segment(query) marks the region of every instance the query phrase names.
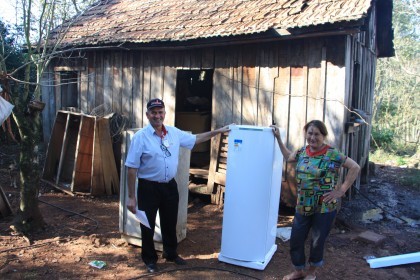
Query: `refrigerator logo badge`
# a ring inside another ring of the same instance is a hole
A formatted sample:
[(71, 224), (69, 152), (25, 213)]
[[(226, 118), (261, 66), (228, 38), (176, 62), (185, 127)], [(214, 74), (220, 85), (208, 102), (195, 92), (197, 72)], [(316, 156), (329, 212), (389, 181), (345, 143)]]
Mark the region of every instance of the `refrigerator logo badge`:
[(242, 140), (240, 139), (234, 139), (234, 149), (235, 151), (239, 151), (240, 149), (241, 143), (242, 145)]

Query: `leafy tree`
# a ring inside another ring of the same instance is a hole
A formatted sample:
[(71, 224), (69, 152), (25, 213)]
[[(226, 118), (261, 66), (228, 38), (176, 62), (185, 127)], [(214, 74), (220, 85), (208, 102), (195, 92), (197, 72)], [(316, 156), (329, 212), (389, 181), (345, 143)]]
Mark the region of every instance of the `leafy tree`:
[(374, 108), (373, 131), (373, 137), (379, 146), (382, 145), (377, 142), (386, 139), (389, 145), (390, 140), (388, 136), (393, 135), (392, 142), (401, 146), (406, 146), (413, 145), (418, 147), (420, 130), (419, 113), (419, 92), (418, 88), (419, 80), (419, 51), (420, 47), (419, 36), (420, 17), (419, 19), (420, 3), (416, 0), (394, 0), (393, 18), (395, 57), (382, 59), (378, 60), (377, 70), (376, 93)]
[[(16, 39), (21, 31), (13, 26), (0, 21), (0, 83), (2, 86), (2, 91), (1, 96), (7, 100), (9, 100), (9, 94), (10, 88), (6, 86), (8, 86), (8, 72), (15, 72), (15, 76), (21, 79), (23, 78), (23, 71), (16, 70), (24, 63), (24, 58), (25, 54), (18, 44)], [(7, 121), (2, 124), (3, 130), (0, 130), (0, 134), (4, 139), (11, 138), (16, 141), (12, 129), (12, 123), (10, 117)], [(16, 89), (18, 87), (13, 87)]]
[(19, 34), (19, 30), (15, 28), (15, 32), (11, 31), (13, 28), (9, 25), (0, 20), (0, 37), (1, 43), (0, 48), (1, 46), (0, 53), (0, 70), (3, 74), (7, 73), (7, 69), (14, 71), (16, 69), (23, 64), (23, 54), (22, 50), (16, 41), (16, 35)]
[[(56, 45), (52, 45), (48, 40), (49, 34), (55, 27), (79, 12), (93, 1), (71, 0), (16, 0), (18, 21), (16, 25), (22, 32), (14, 35), (23, 35), (12, 38), (8, 35), (7, 28), (2, 29), (2, 57), (0, 57), (0, 75), (1, 81), (15, 106), (13, 113), (13, 118), (19, 131), (21, 152), (19, 160), (20, 172), (20, 194), (21, 200), (19, 210), (15, 218), (14, 224), (15, 230), (24, 234), (44, 228), (44, 222), (38, 206), (38, 194), (40, 182), (40, 172), (38, 146), (42, 139), (42, 127), (39, 106), (41, 99), (40, 80), (50, 61), (59, 54)], [(19, 59), (13, 57), (14, 52), (22, 53), (23, 45), (25, 52)], [(13, 80), (14, 87), (12, 91), (10, 84)], [(22, 46), (15, 46), (18, 41)]]

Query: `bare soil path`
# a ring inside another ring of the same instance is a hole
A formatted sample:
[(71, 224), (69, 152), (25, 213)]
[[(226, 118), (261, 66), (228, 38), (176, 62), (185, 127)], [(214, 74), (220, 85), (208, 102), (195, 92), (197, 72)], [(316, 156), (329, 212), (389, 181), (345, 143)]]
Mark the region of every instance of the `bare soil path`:
[[(0, 279), (139, 279), (143, 278), (156, 279), (280, 279), (291, 270), (289, 254), (289, 243), (277, 239), (278, 249), (264, 271), (260, 271), (219, 262), (217, 256), (220, 251), (223, 210), (209, 203), (206, 197), (199, 197), (191, 194), (188, 209), (188, 225), (187, 238), (179, 244), (179, 254), (188, 261), (188, 265), (181, 267), (160, 260), (158, 264), (161, 270), (159, 274), (148, 275), (139, 257), (141, 248), (125, 243), (120, 237), (118, 226), (118, 214), (119, 200), (118, 196), (108, 197), (74, 197), (43, 185), (41, 188), (40, 207), (47, 225), (47, 230), (31, 235), (32, 245), (11, 230), (12, 217), (0, 218)], [(419, 187), (408, 187), (400, 183), (408, 169), (386, 166), (377, 167), (376, 175), (371, 177), (368, 185), (362, 187), (359, 193), (351, 200), (344, 203), (326, 246), (325, 263), (317, 279), (420, 279), (420, 264), (410, 264), (372, 270), (363, 258), (367, 256), (383, 257), (420, 251), (420, 232), (419, 228), (420, 212)], [(4, 146), (0, 146), (0, 183), (15, 211), (19, 204), (19, 189), (14, 187), (13, 178), (17, 172), (12, 170), (12, 179), (8, 168), (17, 158), (17, 146)], [(387, 237), (383, 243), (376, 245), (359, 241), (356, 237), (366, 229)], [(292, 210), (280, 208), (278, 226), (291, 226)], [(100, 260), (105, 262), (106, 266), (100, 270), (89, 265), (92, 260)]]

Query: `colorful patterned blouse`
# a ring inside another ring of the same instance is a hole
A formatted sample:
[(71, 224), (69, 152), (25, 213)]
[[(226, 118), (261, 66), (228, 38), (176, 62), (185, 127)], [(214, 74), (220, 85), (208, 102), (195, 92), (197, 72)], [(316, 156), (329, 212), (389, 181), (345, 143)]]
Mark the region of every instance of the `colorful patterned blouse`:
[(322, 203), (322, 195), (326, 192), (332, 191), (335, 187), (339, 179), (340, 169), (347, 157), (336, 149), (327, 145), (320, 151), (316, 153), (310, 153), (309, 146), (303, 147), (297, 152), (296, 157), (297, 162), (296, 169), (296, 176), (298, 187), (298, 195), (297, 199), (296, 212), (306, 216), (316, 213), (327, 213), (336, 210), (337, 206), (337, 202), (329, 203)]

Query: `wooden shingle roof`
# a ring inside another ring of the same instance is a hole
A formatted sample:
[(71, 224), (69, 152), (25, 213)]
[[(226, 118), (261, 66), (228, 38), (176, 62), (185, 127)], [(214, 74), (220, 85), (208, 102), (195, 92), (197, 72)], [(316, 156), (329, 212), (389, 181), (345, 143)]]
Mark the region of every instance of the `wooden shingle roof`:
[[(272, 30), (284, 30), (327, 25), (340, 23), (359, 22), (365, 18), (371, 5), (371, 0), (102, 0), (58, 28), (51, 35), (51, 39), (63, 38), (61, 42), (61, 47), (70, 46), (86, 46), (113, 45), (127, 43), (178, 42), (197, 39), (205, 39), (259, 34)], [(60, 35), (63, 31), (64, 37)]]

